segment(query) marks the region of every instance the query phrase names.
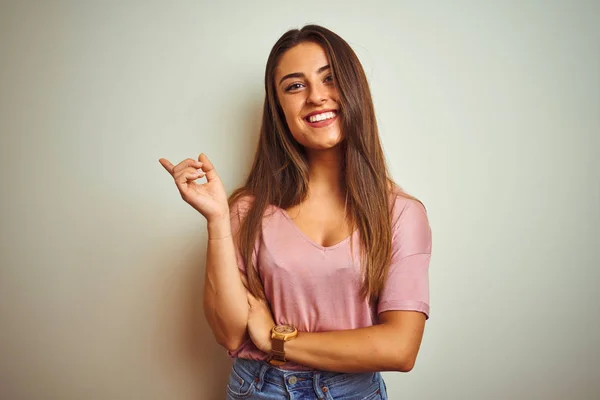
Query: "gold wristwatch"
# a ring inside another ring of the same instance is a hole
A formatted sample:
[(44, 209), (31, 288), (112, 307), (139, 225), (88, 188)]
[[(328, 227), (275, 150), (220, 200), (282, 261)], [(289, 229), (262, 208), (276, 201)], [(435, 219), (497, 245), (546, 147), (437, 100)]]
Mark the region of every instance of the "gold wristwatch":
[(298, 332), (296, 328), (290, 325), (276, 325), (271, 329), (272, 348), (271, 352), (272, 356), (269, 362), (274, 365), (280, 365), (286, 362), (285, 355), (284, 343), (293, 339), (297, 336)]

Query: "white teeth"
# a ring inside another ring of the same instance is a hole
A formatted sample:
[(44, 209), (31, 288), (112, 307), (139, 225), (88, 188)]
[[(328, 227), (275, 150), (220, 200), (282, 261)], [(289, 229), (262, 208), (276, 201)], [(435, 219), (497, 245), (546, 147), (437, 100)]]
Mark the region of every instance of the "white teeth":
[(317, 122), (328, 119), (334, 118), (336, 114), (334, 113), (336, 112), (328, 112), (324, 113), (313, 115), (309, 117), (309, 121), (312, 123)]

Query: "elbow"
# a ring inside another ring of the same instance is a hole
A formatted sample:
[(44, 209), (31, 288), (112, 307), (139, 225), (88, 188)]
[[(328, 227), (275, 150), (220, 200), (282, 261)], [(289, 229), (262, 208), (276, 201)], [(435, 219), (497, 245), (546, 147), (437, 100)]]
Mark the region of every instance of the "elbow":
[(405, 373), (409, 372), (414, 368), (416, 359), (404, 359), (402, 360), (398, 360), (395, 365), (395, 370), (399, 372), (403, 372)]
[(412, 371), (416, 363), (417, 353), (413, 351), (407, 351), (407, 349), (400, 349), (395, 352), (391, 352), (391, 359), (388, 361), (390, 362), (389, 369), (393, 371), (402, 372), (406, 373)]
[(234, 341), (224, 339), (222, 340), (218, 340), (218, 344), (225, 348), (228, 352), (233, 353), (241, 346), (241, 343)]
[(409, 372), (414, 368), (416, 360), (416, 354), (400, 346), (396, 348), (388, 345), (383, 347), (378, 348), (375, 353), (380, 361), (378, 368), (378, 370), (385, 371)]
[(216, 312), (216, 308), (212, 307), (212, 303), (204, 302), (204, 314), (213, 334), (214, 338), (218, 344), (227, 350), (232, 353), (239, 349), (245, 342), (248, 337), (246, 330), (247, 315), (241, 317), (237, 323), (232, 322), (230, 318), (229, 323), (224, 323), (225, 319)]
[(233, 353), (240, 349), (240, 348), (245, 342), (244, 337), (228, 337), (222, 336), (224, 337), (217, 337), (217, 343), (227, 350), (228, 352)]

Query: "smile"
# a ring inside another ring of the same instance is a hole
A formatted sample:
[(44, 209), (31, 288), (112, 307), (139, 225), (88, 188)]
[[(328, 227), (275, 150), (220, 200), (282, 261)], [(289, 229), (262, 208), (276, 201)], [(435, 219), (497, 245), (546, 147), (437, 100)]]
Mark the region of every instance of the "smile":
[(326, 112), (318, 114), (314, 114), (307, 117), (306, 116), (307, 121), (312, 123), (321, 121), (329, 119), (333, 119), (337, 115), (337, 111), (328, 111), (330, 112)]
[(308, 125), (312, 127), (322, 127), (327, 126), (333, 123), (337, 118), (338, 114), (337, 110), (331, 110), (333, 111), (328, 111), (316, 114), (312, 114), (304, 118)]

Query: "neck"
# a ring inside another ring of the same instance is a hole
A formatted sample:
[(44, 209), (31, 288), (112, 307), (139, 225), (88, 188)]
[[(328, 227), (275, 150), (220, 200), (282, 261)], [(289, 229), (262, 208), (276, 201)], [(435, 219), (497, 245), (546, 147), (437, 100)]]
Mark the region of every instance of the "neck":
[(343, 197), (342, 188), (342, 162), (343, 154), (340, 146), (336, 146), (332, 149), (317, 151), (318, 150), (309, 151), (307, 155), (309, 170), (309, 197), (329, 197), (334, 195)]

